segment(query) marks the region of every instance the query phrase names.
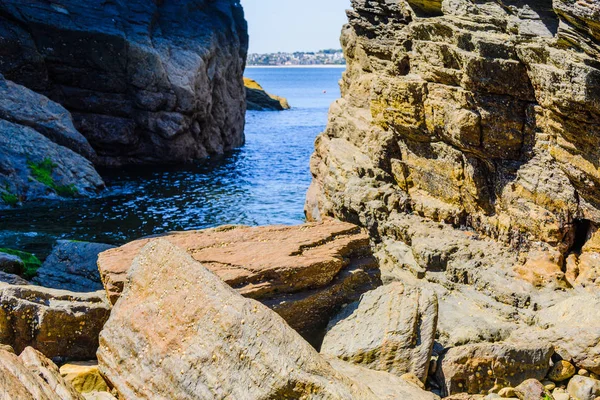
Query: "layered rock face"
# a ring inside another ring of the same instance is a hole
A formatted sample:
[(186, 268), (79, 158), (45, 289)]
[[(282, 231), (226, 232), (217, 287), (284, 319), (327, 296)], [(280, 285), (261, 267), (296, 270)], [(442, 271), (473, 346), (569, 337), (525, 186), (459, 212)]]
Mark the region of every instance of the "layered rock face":
[(311, 166), (314, 179), (307, 196), (306, 215), (313, 220), (331, 216), (367, 227), (376, 247), (384, 283), (398, 281), (435, 292), (440, 306), (432, 371), (437, 373), (430, 383), (447, 396), (458, 392), (481, 393), (515, 385), (526, 378), (540, 379), (548, 370), (548, 358), (564, 360), (592, 372), (600, 369), (600, 329), (595, 298), (600, 294), (600, 152), (600, 67), (599, 58), (600, 10), (596, 2), (548, 1), (417, 1), (354, 0), (341, 39), (349, 63), (341, 85), (343, 97), (331, 106), (328, 128), (317, 140)]
[[(565, 270), (566, 258), (572, 253), (572, 281), (593, 284), (598, 275), (596, 228), (600, 221), (600, 153), (600, 69), (598, 47), (600, 11), (595, 3), (562, 1), (471, 2), (467, 1), (397, 2), (355, 0), (342, 39), (349, 65), (342, 84), (343, 98), (333, 105), (328, 130), (319, 137), (312, 163), (314, 179), (307, 205), (307, 216), (332, 215), (361, 222), (381, 236), (393, 211), (413, 213), (430, 220), (467, 228), (525, 251), (538, 246), (544, 254), (537, 258), (540, 264), (554, 264)], [(585, 282), (576, 281), (579, 275), (585, 276)]]
[(132, 163), (185, 162), (236, 147), (244, 143), (243, 131), (245, 106), (242, 77), (247, 49), (247, 29), (239, 0), (198, 0), (149, 2), (145, 1), (83, 2), (76, 0), (62, 0), (54, 2), (5, 0), (0, 3), (0, 35), (3, 45), (0, 54), (0, 70), (7, 78), (44, 94), (67, 108), (73, 115), (75, 126), (89, 141), (98, 154), (97, 163), (110, 166)]

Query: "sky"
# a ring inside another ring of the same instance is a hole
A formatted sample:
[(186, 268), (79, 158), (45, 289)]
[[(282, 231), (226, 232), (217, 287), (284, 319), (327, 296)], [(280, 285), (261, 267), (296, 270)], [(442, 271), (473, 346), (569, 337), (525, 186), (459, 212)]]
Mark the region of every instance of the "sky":
[(241, 0), (249, 26), (250, 44), (250, 53), (262, 53), (304, 51), (313, 51), (332, 48), (340, 49), (339, 38), (342, 26), (347, 22), (345, 10), (350, 8), (350, 0)]

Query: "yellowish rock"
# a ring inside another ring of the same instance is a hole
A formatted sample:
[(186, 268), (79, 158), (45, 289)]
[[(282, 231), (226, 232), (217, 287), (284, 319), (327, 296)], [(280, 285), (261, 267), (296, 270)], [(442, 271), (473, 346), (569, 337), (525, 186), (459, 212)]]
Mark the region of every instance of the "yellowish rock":
[(575, 367), (569, 362), (564, 360), (560, 360), (552, 368), (548, 374), (548, 379), (554, 382), (558, 382), (563, 381), (570, 378), (575, 375), (576, 371)]
[(66, 381), (71, 383), (76, 390), (81, 393), (100, 392), (109, 392), (109, 387), (99, 371), (97, 361), (86, 361), (84, 362), (74, 362), (63, 365), (60, 369), (60, 373)]

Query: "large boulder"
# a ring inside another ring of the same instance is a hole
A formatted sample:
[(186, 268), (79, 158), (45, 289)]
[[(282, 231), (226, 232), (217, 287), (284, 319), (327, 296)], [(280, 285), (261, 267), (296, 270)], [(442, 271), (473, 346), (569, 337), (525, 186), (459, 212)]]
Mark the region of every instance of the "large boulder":
[(23, 201), (46, 197), (68, 197), (93, 195), (104, 188), (104, 183), (87, 157), (93, 158), (94, 154), (86, 139), (74, 128), (69, 114), (64, 108), (45, 97), (6, 80), (0, 74), (0, 96), (3, 100), (0, 109), (0, 129), (3, 133), (0, 137), (0, 207), (13, 206)]
[(68, 382), (61, 377), (57, 366), (43, 355), (29, 346), (18, 357), (14, 354), (0, 349), (0, 391), (5, 399), (26, 400), (85, 400)]
[(76, 127), (89, 141), (98, 154), (97, 163), (114, 166), (130, 163), (187, 162), (212, 154), (223, 152), (243, 144), (245, 98), (242, 78), (248, 44), (247, 29), (239, 0), (170, 0), (157, 2), (141, 0), (119, 0), (111, 2), (90, 2), (75, 0), (63, 0), (59, 2), (7, 0), (0, 3), (0, 35), (5, 51), (0, 53), (0, 70), (7, 78), (44, 94), (65, 107), (72, 113)]
[(397, 282), (395, 282), (364, 294), (359, 302), (346, 306), (343, 311), (331, 321), (321, 349), (322, 354), (334, 356), (346, 361), (362, 365), (371, 369), (386, 371), (398, 376), (411, 372), (424, 383), (426, 380), (435, 339), (438, 315), (438, 306), (436, 294), (417, 288), (410, 289)]
[(378, 398), (367, 387), (338, 372), (276, 314), (255, 300), (243, 297), (180, 249), (164, 240), (156, 240), (146, 245), (137, 256), (128, 274), (128, 282), (101, 333), (98, 357), (100, 370), (124, 399), (189, 399), (208, 398), (270, 399), (291, 398), (335, 399), (374, 399)]
[(52, 250), (51, 254), (47, 258), (38, 270), (36, 276), (31, 283), (46, 287), (77, 292), (90, 292), (102, 290), (103, 287), (97, 265), (98, 254), (109, 249), (114, 248), (114, 246), (105, 244), (64, 240), (59, 240)]
[[(330, 318), (341, 309), (342, 305), (358, 300), (360, 294), (379, 285), (379, 270), (370, 248), (369, 237), (354, 225), (333, 220), (321, 223), (296, 226), (278, 226), (256, 227), (227, 226), (208, 230), (169, 233), (161, 238), (183, 249), (243, 295), (263, 302), (278, 313), (294, 328), (313, 344), (318, 347)], [(150, 238), (136, 241), (100, 254), (98, 264), (101, 276), (111, 302), (115, 303), (119, 297), (134, 259), (146, 244), (155, 239)]]
[(19, 286), (0, 283), (0, 343), (10, 345), (18, 352), (29, 346), (38, 350), (48, 357), (62, 359), (88, 360), (94, 358), (98, 345), (99, 332), (110, 313), (110, 306), (103, 291), (92, 293), (77, 293), (32, 286)]

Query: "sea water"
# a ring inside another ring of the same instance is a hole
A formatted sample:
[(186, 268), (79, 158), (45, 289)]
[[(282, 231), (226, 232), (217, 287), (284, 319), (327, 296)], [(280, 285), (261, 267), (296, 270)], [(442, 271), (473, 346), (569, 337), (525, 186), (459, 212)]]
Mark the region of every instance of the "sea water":
[(269, 92), (287, 98), (293, 109), (279, 112), (248, 111), (246, 118), (246, 145), (223, 156), (209, 158), (194, 165), (165, 167), (123, 168), (116, 170), (100, 171), (108, 187), (98, 198), (32, 202), (16, 210), (0, 210), (0, 246), (21, 249), (44, 257), (57, 239), (103, 242), (117, 245), (145, 236), (177, 230), (199, 229), (228, 224), (263, 225), (272, 224), (298, 224), (304, 221), (303, 207), (306, 191), (310, 183), (309, 159), (314, 147), (315, 137), (325, 129), (329, 105), (340, 96), (338, 84), (344, 68), (311, 68), (259, 67), (247, 69), (245, 76), (256, 80)]

